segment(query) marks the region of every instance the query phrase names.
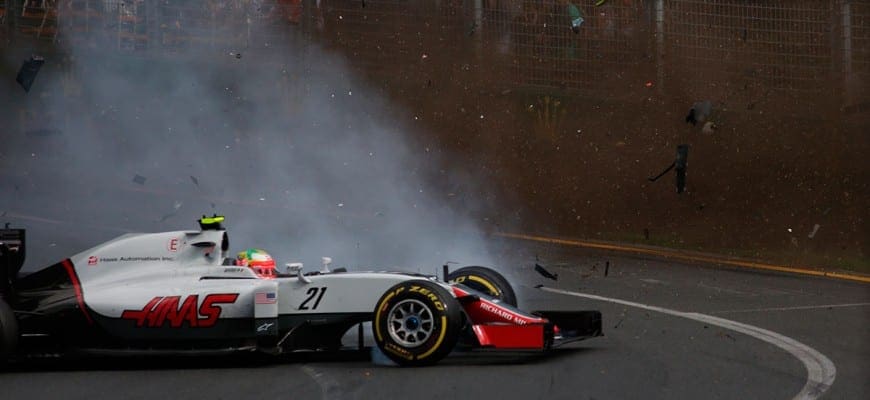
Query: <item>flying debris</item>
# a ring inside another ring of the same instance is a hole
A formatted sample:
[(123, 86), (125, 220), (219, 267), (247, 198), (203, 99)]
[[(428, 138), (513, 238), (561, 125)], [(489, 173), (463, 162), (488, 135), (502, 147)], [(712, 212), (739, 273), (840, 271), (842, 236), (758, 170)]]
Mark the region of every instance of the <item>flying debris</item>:
[(714, 131), (719, 128), (718, 127), (713, 121), (708, 121), (704, 123), (702, 130), (703, 133), (710, 134), (714, 133)]
[(686, 179), (687, 159), (689, 146), (686, 144), (677, 145), (677, 152), (675, 161), (657, 176), (648, 178), (649, 181), (654, 182), (666, 174), (672, 169), (676, 168), (676, 179), (677, 193), (682, 193), (685, 189)]
[(815, 224), (812, 230), (807, 236), (807, 237), (811, 239), (814, 238), (820, 227), (820, 224)]
[(677, 153), (675, 162), (676, 176), (676, 186), (678, 194), (684, 192), (686, 183), (686, 179), (687, 159), (689, 146), (685, 144), (677, 145)]
[(199, 183), (197, 178), (191, 175), (190, 178), (193, 183), (198, 187), (199, 187)]
[(133, 182), (140, 185), (144, 185), (146, 181), (147, 178), (143, 176), (137, 174), (133, 176), (132, 182)]
[(584, 21), (584, 18), (582, 10), (571, 2), (567, 3), (567, 12), (570, 18), (571, 24), (571, 28), (572, 32), (576, 34), (580, 32), (580, 29)]
[(691, 123), (693, 126), (706, 121), (712, 111), (712, 102), (709, 100), (702, 100), (694, 103), (690, 109), (685, 119), (686, 123)]
[(16, 80), (27, 93), (30, 89), (41, 67), (44, 63), (44, 58), (33, 54), (30, 59), (24, 61), (18, 73)]
[(163, 215), (159, 221), (159, 222), (163, 222), (170, 218), (175, 216), (183, 204), (184, 203), (180, 201), (176, 201), (173, 206), (173, 211), (167, 214)]
[(558, 274), (554, 274), (548, 271), (542, 266), (536, 263), (535, 266), (535, 271), (546, 278), (554, 280), (558, 280)]

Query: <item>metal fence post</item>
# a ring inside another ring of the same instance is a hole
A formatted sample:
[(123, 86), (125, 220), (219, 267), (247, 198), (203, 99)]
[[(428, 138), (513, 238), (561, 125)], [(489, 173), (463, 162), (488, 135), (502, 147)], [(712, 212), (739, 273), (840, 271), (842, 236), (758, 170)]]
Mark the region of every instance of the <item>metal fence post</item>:
[(483, 29), (482, 25), (483, 13), (483, 4), (482, 0), (474, 0), (473, 5), (474, 8), (473, 13), (473, 24), (471, 30), (476, 32), (472, 34), (475, 45), (475, 49), (479, 58), (480, 52), (482, 49), (482, 39)]
[(664, 27), (665, 17), (664, 0), (655, 0), (656, 30), (656, 59), (657, 81), (656, 83), (658, 92), (662, 94), (664, 87)]
[(843, 73), (844, 95), (845, 96), (844, 103), (848, 105), (853, 101), (852, 74), (852, 37), (851, 14), (851, 0), (841, 0), (841, 6), (843, 37)]

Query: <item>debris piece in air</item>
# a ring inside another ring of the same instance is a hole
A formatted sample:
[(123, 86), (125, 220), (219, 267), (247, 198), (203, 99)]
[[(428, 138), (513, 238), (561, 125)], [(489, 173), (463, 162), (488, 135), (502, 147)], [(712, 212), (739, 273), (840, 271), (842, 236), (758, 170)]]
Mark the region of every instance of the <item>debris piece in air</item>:
[(704, 123), (702, 130), (702, 132), (708, 134), (712, 134), (719, 127), (712, 121), (708, 121)]
[(667, 173), (674, 168), (675, 164), (676, 163), (672, 163), (664, 170), (659, 174), (654, 177), (650, 177), (647, 179), (651, 182), (655, 182), (656, 181)]
[(144, 182), (145, 184), (147, 178), (143, 176), (137, 174), (133, 176), (132, 182), (133, 182), (140, 185), (144, 185)]
[(567, 12), (571, 20), (571, 27), (572, 31), (576, 34), (580, 32), (580, 28), (584, 21), (582, 10), (571, 2), (567, 3)]
[(807, 237), (811, 239), (814, 238), (820, 227), (820, 225), (819, 224), (815, 224), (812, 231), (809, 233)]
[(197, 178), (191, 175), (190, 178), (193, 183), (198, 187), (199, 187), (199, 183)]
[(180, 201), (176, 201), (173, 206), (173, 211), (169, 213), (162, 216), (159, 222), (163, 222), (172, 217), (175, 216), (183, 204), (184, 203)]
[(702, 100), (694, 103), (690, 109), (685, 119), (686, 123), (691, 123), (693, 126), (706, 121), (707, 117), (711, 114), (712, 110), (712, 102), (709, 100)]
[(554, 274), (550, 272), (545, 269), (540, 265), (536, 263), (534, 268), (536, 272), (548, 279), (557, 280), (558, 278), (558, 274)]
[(605, 268), (604, 276), (607, 277), (609, 272), (609, 265), (610, 265), (609, 261), (606, 261)]
[(23, 89), (28, 93), (41, 67), (44, 63), (44, 58), (33, 54), (30, 59), (24, 61), (18, 73), (16, 80)]
[(617, 324), (614, 325), (613, 329), (617, 329), (625, 319), (625, 317), (621, 318), (617, 323)]
[(679, 194), (684, 192), (686, 183), (686, 179), (687, 159), (689, 146), (686, 144), (682, 144), (677, 146), (677, 153), (675, 162), (676, 176), (676, 183), (677, 193)]
[(648, 178), (649, 181), (654, 182), (666, 174), (672, 169), (676, 168), (676, 179), (677, 193), (682, 193), (685, 189), (686, 179), (687, 159), (689, 146), (686, 144), (677, 145), (677, 152), (675, 161), (659, 174), (657, 176)]

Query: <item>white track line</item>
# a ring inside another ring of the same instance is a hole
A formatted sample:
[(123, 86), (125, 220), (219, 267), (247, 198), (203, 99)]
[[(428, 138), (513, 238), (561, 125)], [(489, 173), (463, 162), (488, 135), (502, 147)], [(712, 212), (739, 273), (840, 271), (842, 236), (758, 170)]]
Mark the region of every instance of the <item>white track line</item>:
[(836, 368), (832, 361), (818, 351), (791, 338), (762, 328), (704, 314), (684, 312), (617, 299), (550, 288), (541, 286), (540, 290), (566, 295), (620, 304), (702, 322), (739, 332), (774, 345), (788, 352), (801, 361), (807, 370), (807, 381), (802, 390), (792, 398), (796, 400), (812, 400), (820, 398), (832, 385), (836, 376)]
[(715, 314), (745, 313), (757, 312), (778, 311), (807, 310), (818, 309), (841, 308), (855, 307), (870, 306), (870, 303), (849, 303), (845, 304), (832, 304), (826, 305), (804, 306), (781, 307), (763, 308), (749, 309), (731, 310), (717, 311), (711, 313)]

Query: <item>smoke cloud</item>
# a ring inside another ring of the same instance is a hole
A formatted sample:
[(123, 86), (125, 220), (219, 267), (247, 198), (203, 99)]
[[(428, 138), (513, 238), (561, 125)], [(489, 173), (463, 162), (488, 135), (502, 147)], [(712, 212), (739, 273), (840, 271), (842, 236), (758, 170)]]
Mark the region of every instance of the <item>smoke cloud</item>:
[(233, 252), (256, 246), (267, 250), (281, 263), (299, 260), (316, 269), (321, 256), (332, 256), (336, 266), (359, 268), (395, 268), (434, 274), (445, 261), (491, 265), (484, 238), (471, 211), (478, 209), (471, 197), (448, 195), (449, 187), (482, 187), (481, 182), (468, 181), (473, 174), (451, 171), (449, 156), (428, 140), (413, 113), (390, 102), (378, 89), (353, 73), (342, 56), (322, 50), (311, 42), (290, 41), (255, 50), (189, 45), (176, 54), (142, 55), (61, 42), (66, 44), (44, 54), (46, 62), (29, 95), (12, 85), (17, 64), (29, 55), (27, 50), (3, 50), (2, 121), (0, 221), (30, 228), (29, 261), (24, 270), (33, 270), (125, 232), (195, 229), (195, 219), (204, 214), (225, 214)]

